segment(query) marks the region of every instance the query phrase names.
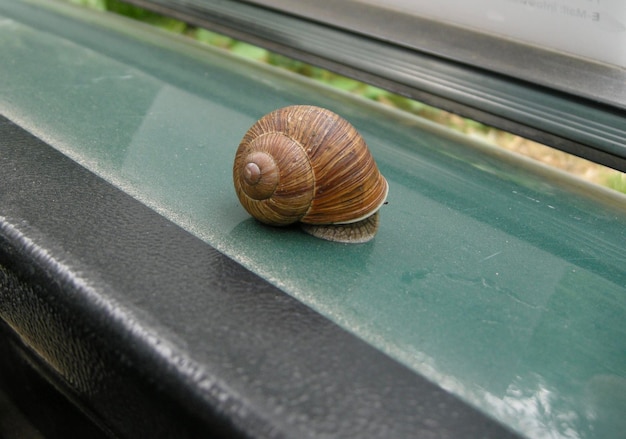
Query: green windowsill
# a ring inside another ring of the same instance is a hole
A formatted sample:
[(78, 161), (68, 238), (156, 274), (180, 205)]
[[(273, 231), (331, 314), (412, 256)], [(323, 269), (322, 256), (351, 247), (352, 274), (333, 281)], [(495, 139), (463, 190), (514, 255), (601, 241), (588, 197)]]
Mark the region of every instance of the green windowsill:
[[(376, 347), (526, 435), (562, 437), (613, 437), (625, 428), (622, 415), (626, 409), (626, 274), (626, 198), (420, 119), (258, 63), (241, 60), (219, 50), (204, 47), (118, 17), (86, 11), (55, 2), (0, 0), (0, 111), (65, 154)], [(294, 228), (269, 228), (251, 219), (237, 201), (230, 177), (235, 148), (250, 125), (268, 111), (290, 104), (314, 104), (329, 108), (352, 122), (361, 131), (390, 186), (389, 204), (382, 208), (380, 232), (372, 243), (350, 246), (318, 240)]]

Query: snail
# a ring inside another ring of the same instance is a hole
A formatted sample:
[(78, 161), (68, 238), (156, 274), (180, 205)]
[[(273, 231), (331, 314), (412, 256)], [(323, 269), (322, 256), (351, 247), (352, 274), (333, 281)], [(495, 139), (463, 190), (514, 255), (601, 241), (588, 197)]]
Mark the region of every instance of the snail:
[(370, 241), (377, 232), (379, 219), (378, 211), (385, 201), (388, 193), (388, 184), (380, 172), (362, 137), (350, 123), (335, 113), (323, 108), (312, 106), (296, 105), (278, 109), (262, 117), (245, 134), (236, 153), (233, 170), (234, 187), (241, 204), (256, 219), (268, 225), (281, 226), (298, 223), (305, 232), (326, 240), (351, 243), (360, 243)]

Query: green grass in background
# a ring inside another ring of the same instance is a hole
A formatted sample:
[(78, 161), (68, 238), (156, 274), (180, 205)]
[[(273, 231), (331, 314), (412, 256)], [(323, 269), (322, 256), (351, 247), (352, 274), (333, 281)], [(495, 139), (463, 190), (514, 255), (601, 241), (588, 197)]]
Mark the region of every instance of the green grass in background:
[(190, 37), (202, 43), (227, 50), (236, 55), (262, 62), (303, 75), (341, 90), (357, 94), (361, 96), (439, 123), (468, 135), (527, 156), (549, 165), (569, 172), (589, 181), (626, 193), (626, 174), (614, 170), (537, 143), (456, 115), (385, 90), (267, 50), (208, 30), (191, 26), (181, 21), (168, 17), (116, 0), (65, 0), (73, 3), (99, 10), (112, 12), (153, 25), (172, 32)]

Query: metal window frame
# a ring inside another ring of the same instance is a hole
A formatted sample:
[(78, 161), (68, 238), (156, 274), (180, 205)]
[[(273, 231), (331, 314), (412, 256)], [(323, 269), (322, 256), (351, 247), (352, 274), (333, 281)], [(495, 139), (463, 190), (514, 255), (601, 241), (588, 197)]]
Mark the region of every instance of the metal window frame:
[(213, 30), (384, 88), (398, 93), (622, 171), (626, 171), (626, 70), (436, 21), (406, 15), (367, 4), (353, 2), (264, 0), (255, 2), (243, 2), (231, 0), (127, 0), (127, 2)]

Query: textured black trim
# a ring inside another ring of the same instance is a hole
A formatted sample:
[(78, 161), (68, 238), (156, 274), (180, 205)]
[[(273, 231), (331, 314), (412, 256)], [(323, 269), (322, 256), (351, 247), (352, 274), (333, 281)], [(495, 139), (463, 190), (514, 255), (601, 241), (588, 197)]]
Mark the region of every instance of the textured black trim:
[[(286, 11), (308, 16), (306, 18), (248, 3), (231, 0), (123, 0), (130, 3), (204, 27), (337, 72), (534, 140), (607, 166), (626, 172), (626, 120), (623, 115), (626, 104), (623, 85), (626, 75), (623, 69), (598, 63), (585, 62), (579, 59), (429, 20), (419, 20), (420, 31), (430, 35), (431, 47), (409, 47), (380, 35), (380, 28), (358, 30), (358, 22), (366, 24), (395, 22), (391, 12), (361, 4), (351, 12), (358, 14), (344, 20), (343, 15), (349, 16), (352, 1), (342, 6), (337, 1), (324, 10), (325, 3), (310, 7), (313, 3), (290, 2)], [(522, 63), (536, 76), (529, 76), (515, 70), (516, 63)], [(286, 7), (281, 0), (262, 2), (276, 7)], [(400, 20), (399, 28), (410, 28), (411, 24)], [(492, 65), (495, 58), (499, 60), (497, 66)], [(457, 54), (462, 46), (463, 56)], [(545, 72), (540, 78), (536, 72)]]
[(371, 347), (53, 149), (5, 118), (0, 121), (0, 317), (20, 339), (43, 375), (108, 434), (121, 437), (192, 437), (207, 433), (215, 437), (444, 437), (517, 437), (494, 421)]
[(54, 386), (47, 376), (46, 372), (36, 366), (40, 362), (32, 357), (32, 353), (8, 326), (0, 319), (0, 438), (5, 439), (36, 439), (40, 438), (53, 439), (81, 438), (102, 439), (109, 437), (106, 431), (91, 421)]

